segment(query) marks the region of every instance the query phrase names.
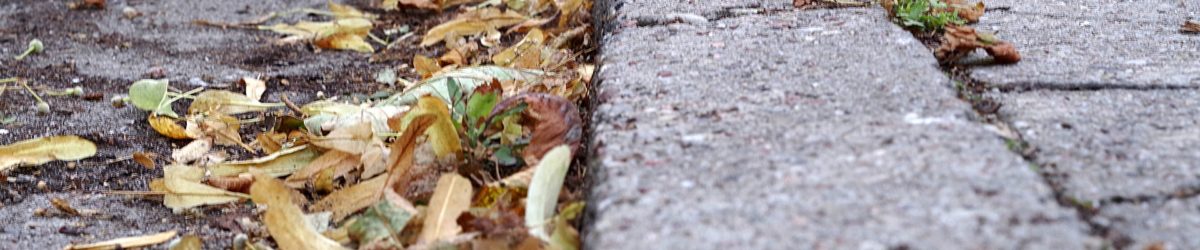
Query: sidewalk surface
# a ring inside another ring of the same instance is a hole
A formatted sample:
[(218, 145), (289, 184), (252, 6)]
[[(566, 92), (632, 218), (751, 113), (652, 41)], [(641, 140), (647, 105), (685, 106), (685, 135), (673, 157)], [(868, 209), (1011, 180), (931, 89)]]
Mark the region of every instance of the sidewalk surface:
[(1199, 2), (1178, 0), (1119, 2), (1096, 0), (1038, 1), (986, 0), (989, 11), (975, 27), (997, 32), (1023, 52), (1024, 60), (1016, 65), (967, 67), (966, 78), (993, 88), (984, 96), (1001, 104), (997, 118), (1015, 129), (1031, 151), (1011, 150), (996, 128), (956, 95), (955, 82), (938, 66), (930, 51), (908, 32), (892, 24), (880, 7), (796, 10), (783, 1), (610, 1), (598, 2), (597, 17), (605, 21), (592, 144), (593, 188), (585, 240), (592, 249), (1080, 249), (1165, 247), (1169, 249), (1200, 249), (1200, 197), (1200, 71), (1200, 36), (1178, 32), (1184, 20), (1200, 18)]

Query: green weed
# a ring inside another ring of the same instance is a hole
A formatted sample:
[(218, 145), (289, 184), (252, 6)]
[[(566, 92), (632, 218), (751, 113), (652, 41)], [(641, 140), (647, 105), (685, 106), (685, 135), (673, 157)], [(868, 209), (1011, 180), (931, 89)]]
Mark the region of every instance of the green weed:
[(960, 25), (966, 22), (959, 17), (957, 13), (953, 11), (942, 11), (950, 9), (948, 5), (938, 0), (897, 0), (893, 10), (899, 23), (907, 28), (919, 28), (925, 31), (941, 31), (946, 25), (953, 24)]

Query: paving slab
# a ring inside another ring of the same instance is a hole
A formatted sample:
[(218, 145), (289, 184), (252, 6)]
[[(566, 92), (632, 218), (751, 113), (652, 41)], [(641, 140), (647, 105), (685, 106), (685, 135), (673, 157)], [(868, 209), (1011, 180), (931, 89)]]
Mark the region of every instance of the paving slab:
[(1162, 246), (1157, 249), (1200, 249), (1200, 238), (1196, 238), (1196, 232), (1200, 232), (1200, 198), (1193, 197), (1185, 199), (1160, 200), (1143, 203), (1117, 204), (1104, 207), (1094, 219), (1129, 236), (1133, 241), (1127, 249), (1155, 249), (1150, 246)]
[[(793, 4), (789, 1), (754, 0), (646, 0), (645, 0), (626, 0), (622, 1), (612, 1), (614, 8), (603, 10), (615, 12), (617, 20), (656, 19), (670, 19), (670, 15), (687, 14), (696, 15), (711, 20), (719, 19), (730, 16), (747, 14), (769, 10), (775, 10), (790, 9)], [(689, 20), (675, 20), (687, 22)]]
[(593, 187), (589, 203), (590, 224), (584, 230), (588, 249), (869, 249), (1089, 249), (1100, 245), (1072, 210), (1058, 206), (1040, 177), (1018, 156), (1006, 149), (1002, 140), (971, 120), (972, 108), (955, 97), (954, 89), (927, 49), (907, 32), (892, 25), (880, 9), (838, 9), (742, 16), (717, 20), (707, 25), (672, 24), (646, 27), (616, 27), (603, 38), (592, 142)]
[(1067, 195), (1086, 201), (1104, 200), (1113, 197), (1129, 197), (1164, 195), (1183, 189), (1200, 185), (1200, 139), (1200, 90), (1098, 90), (1094, 91), (1040, 91), (998, 94), (994, 95), (1003, 105), (1000, 110), (1001, 117), (1012, 124), (1037, 151), (1037, 158), (1049, 171), (1066, 176), (1062, 183)]
[(975, 26), (980, 29), (998, 32), (1000, 37), (1015, 44), (1022, 54), (1023, 60), (1018, 64), (974, 67), (970, 76), (996, 87), (1071, 88), (1089, 88), (1112, 87), (1140, 88), (1170, 86), (1200, 86), (1200, 35), (1179, 32), (1185, 20), (1200, 18), (1200, 2), (1181, 0), (1114, 1), (1102, 0), (1055, 0), (1043, 1), (993, 0), (985, 1), (990, 10)]

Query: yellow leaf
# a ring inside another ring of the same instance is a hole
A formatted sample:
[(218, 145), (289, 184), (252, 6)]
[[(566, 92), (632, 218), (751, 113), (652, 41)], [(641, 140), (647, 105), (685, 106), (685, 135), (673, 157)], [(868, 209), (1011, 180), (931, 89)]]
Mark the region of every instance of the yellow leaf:
[(39, 165), (54, 160), (72, 161), (87, 158), (95, 155), (97, 150), (95, 144), (85, 139), (72, 135), (70, 136), (57, 136), (45, 137), (22, 141), (0, 147), (0, 172), (5, 171), (13, 167), (20, 165)]
[(447, 105), (440, 98), (432, 96), (424, 96), (419, 99), (417, 107), (407, 113), (401, 127), (406, 128), (408, 124), (416, 117), (427, 114), (433, 116), (434, 121), (431, 127), (424, 132), (428, 137), (428, 141), (432, 144), (436, 156), (440, 158), (451, 154), (458, 153), (461, 149), (460, 141), (449, 112)]
[(156, 166), (155, 159), (158, 155), (153, 153), (147, 152), (135, 152), (132, 156), (133, 160), (148, 169), (154, 169)]
[(373, 137), (372, 123), (367, 121), (363, 121), (353, 125), (335, 128), (330, 134), (324, 137), (312, 138), (311, 143), (319, 147), (340, 151), (351, 154), (358, 155), (362, 153), (371, 141)]
[(206, 112), (216, 112), (229, 115), (233, 115), (251, 112), (260, 112), (275, 107), (282, 107), (283, 103), (262, 103), (245, 95), (223, 90), (209, 90), (198, 94), (189, 108), (189, 113), (195, 114)]
[(546, 241), (550, 241), (550, 236), (547, 230), (550, 220), (554, 215), (557, 202), (571, 159), (571, 148), (565, 144), (554, 148), (545, 154), (534, 169), (534, 173), (529, 188), (525, 206), (525, 225), (530, 229), (530, 234)]
[(312, 249), (316, 250), (335, 249), (346, 249), (336, 242), (320, 234), (307, 220), (301, 209), (290, 200), (291, 189), (287, 188), (283, 182), (266, 175), (255, 175), (256, 180), (250, 191), (253, 201), (267, 206), (263, 220), (270, 234), (282, 250), (290, 250)]
[(310, 41), (318, 47), (329, 49), (339, 49), (352, 50), (362, 52), (372, 52), (375, 50), (365, 40), (374, 23), (369, 20), (364, 18), (346, 18), (325, 22), (309, 22), (305, 21), (299, 22), (293, 25), (279, 24), (259, 28), (273, 31), (291, 36), (281, 39), (281, 41)]
[(285, 176), (310, 164), (314, 159), (318, 157), (318, 153), (306, 145), (302, 145), (296, 147), (280, 151), (270, 155), (255, 159), (243, 161), (228, 162), (219, 164), (210, 168), (209, 170), (213, 176), (234, 176), (243, 173), (248, 173), (255, 174), (260, 173), (269, 175), (275, 177)]
[(175, 237), (177, 232), (173, 230), (167, 232), (149, 235), (120, 238), (101, 242), (79, 245), (68, 245), (63, 249), (70, 250), (89, 250), (112, 249), (120, 249), (135, 248), (162, 243)]
[(296, 188), (302, 187), (306, 182), (318, 173), (326, 169), (333, 168), (336, 166), (347, 164), (357, 166), (359, 163), (355, 155), (334, 150), (331, 150), (314, 159), (305, 167), (293, 173), (286, 179), (286, 183), (290, 186)]
[(263, 81), (255, 78), (249, 77), (243, 77), (242, 81), (245, 86), (246, 97), (247, 96), (254, 100), (260, 100), (262, 96), (266, 90), (266, 83)]
[(413, 63), (415, 70), (416, 68), (417, 73), (421, 75), (422, 79), (426, 79), (433, 76), (442, 69), (436, 60), (419, 54), (414, 56)]
[[(542, 30), (538, 29), (531, 29), (520, 42), (496, 54), (492, 58), (493, 62), (499, 66), (531, 69), (540, 67), (542, 47), (545, 41), (545, 36)], [(523, 62), (516, 65), (512, 65), (517, 62)]]
[(524, 22), (527, 18), (513, 11), (503, 11), (493, 8), (482, 9), (467, 13), (454, 20), (439, 25), (429, 30), (423, 38), (420, 46), (427, 46), (439, 43), (447, 39), (453, 40), (463, 36), (477, 35), (487, 31), (517, 24)]
[(373, 204), (381, 198), (383, 190), (386, 186), (388, 175), (384, 174), (369, 180), (360, 183), (353, 186), (336, 191), (317, 202), (313, 204), (312, 211), (329, 211), (333, 213), (333, 221), (340, 221), (347, 216), (356, 212)]
[(159, 116), (152, 114), (148, 117), (148, 122), (155, 131), (162, 135), (172, 139), (188, 139), (190, 138), (183, 127), (176, 123), (175, 119), (165, 116)]
[(446, 173), (439, 178), (436, 188), (429, 204), (429, 213), (425, 218), (421, 232), (418, 238), (418, 243), (430, 243), (453, 237), (459, 234), (462, 230), (456, 221), (460, 214), (469, 208), (473, 190), (471, 184), (466, 178), (454, 173)]

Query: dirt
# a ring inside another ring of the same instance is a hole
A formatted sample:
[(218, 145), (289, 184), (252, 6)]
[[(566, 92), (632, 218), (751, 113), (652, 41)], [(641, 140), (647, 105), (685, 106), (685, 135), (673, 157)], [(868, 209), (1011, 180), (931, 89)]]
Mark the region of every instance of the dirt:
[[(125, 94), (129, 83), (161, 73), (177, 90), (199, 87), (187, 84), (195, 78), (204, 81), (210, 89), (242, 90), (236, 80), (248, 76), (260, 76), (269, 83), (265, 101), (278, 102), (284, 94), (299, 105), (316, 99), (317, 93), (359, 100), (379, 91), (396, 91), (392, 86), (375, 82), (375, 73), (387, 68), (397, 68), (400, 78), (415, 79), (415, 75), (405, 64), (416, 54), (437, 55), (436, 48), (417, 48), (419, 34), (401, 41), (397, 47), (372, 54), (314, 50), (310, 45), (272, 45), (279, 36), (267, 31), (233, 28), (226, 29), (192, 24), (193, 19), (233, 22), (256, 19), (270, 12), (303, 8), (324, 9), (325, 0), (204, 1), (174, 0), (109, 0), (105, 9), (73, 10), (67, 7), (69, 1), (10, 0), (0, 3), (0, 77), (28, 78), (35, 89), (59, 90), (81, 85), (87, 93), (99, 93), (103, 96), (89, 101), (78, 97), (43, 96), (52, 108), (50, 114), (38, 115), (32, 97), (22, 89), (9, 87), (0, 97), (0, 121), (15, 117), (12, 123), (0, 125), (0, 145), (49, 135), (77, 135), (95, 142), (100, 152), (94, 157), (77, 162), (56, 162), (34, 167), (22, 167), (0, 176), (0, 218), (9, 225), (0, 230), (0, 249), (29, 249), (58, 248), (70, 244), (173, 230), (201, 236), (209, 249), (226, 249), (237, 232), (236, 219), (253, 215), (248, 204), (208, 207), (176, 215), (153, 197), (116, 195), (109, 191), (146, 190), (149, 180), (162, 176), (161, 168), (149, 169), (125, 159), (135, 152), (150, 152), (165, 156), (187, 141), (171, 140), (154, 133), (146, 123), (147, 112), (132, 107), (114, 108), (108, 99)], [(450, 18), (452, 12), (399, 11), (386, 13), (371, 6), (373, 1), (348, 1), (351, 6), (382, 15), (373, 33), (379, 35), (386, 29), (407, 25), (417, 34)], [(57, 213), (48, 200), (61, 197), (81, 209), (98, 210), (98, 215), (74, 216)], [(46, 51), (18, 62), (10, 57), (23, 51), (29, 40), (36, 38), (46, 43)], [(267, 22), (272, 23), (322, 19), (318, 16), (297, 14)], [(242, 128), (245, 139), (270, 126), (259, 125)], [(130, 19), (122, 12), (128, 6), (142, 14)], [(233, 153), (232, 159), (253, 157), (247, 153)], [(33, 215), (39, 208), (52, 211), (42, 216)], [(159, 157), (158, 164), (166, 164), (165, 157)], [(45, 189), (39, 189), (37, 182), (45, 182)], [(402, 34), (383, 37), (392, 40)]]

